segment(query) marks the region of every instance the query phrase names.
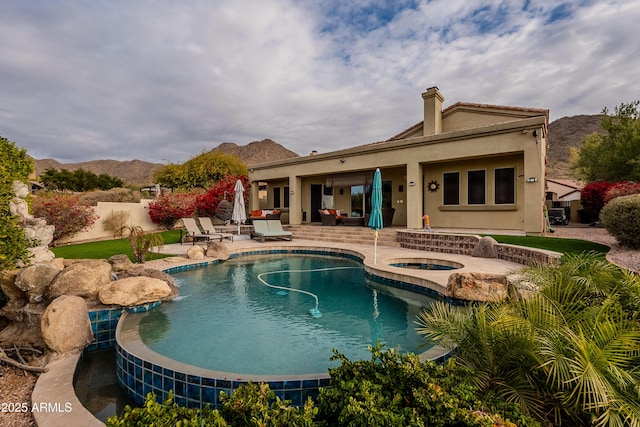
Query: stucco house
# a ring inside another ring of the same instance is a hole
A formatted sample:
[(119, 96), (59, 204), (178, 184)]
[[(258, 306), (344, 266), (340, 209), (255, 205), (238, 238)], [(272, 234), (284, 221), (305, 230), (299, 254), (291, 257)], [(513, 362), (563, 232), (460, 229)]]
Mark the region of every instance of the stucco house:
[(548, 110), (458, 102), (442, 110), (444, 97), (437, 87), (431, 87), (422, 94), (424, 102), (424, 120), (385, 141), (270, 163), (249, 165), (249, 179), (251, 183), (250, 209), (269, 208), (283, 210), (283, 220), (293, 224), (317, 223), (321, 221), (320, 210), (327, 208), (337, 209), (353, 225), (362, 225), (370, 207), (370, 191), (373, 174), (376, 168), (381, 168), (383, 183), (383, 208), (393, 212), (392, 225), (414, 229), (423, 228), (423, 216), (428, 214), (431, 227), (467, 231), (492, 229), (538, 235), (544, 231), (545, 165), (548, 125)]

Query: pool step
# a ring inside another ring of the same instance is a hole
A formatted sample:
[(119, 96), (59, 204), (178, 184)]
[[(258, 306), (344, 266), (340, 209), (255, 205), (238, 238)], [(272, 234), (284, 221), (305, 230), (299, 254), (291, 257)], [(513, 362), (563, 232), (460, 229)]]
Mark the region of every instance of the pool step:
[[(359, 244), (369, 244), (373, 243), (374, 231), (367, 227), (335, 226), (303, 225), (288, 225), (286, 230), (293, 231), (294, 239), (314, 240), (318, 241), (348, 243)], [(392, 228), (387, 228), (378, 231), (378, 245), (400, 247), (396, 235), (396, 230)]]

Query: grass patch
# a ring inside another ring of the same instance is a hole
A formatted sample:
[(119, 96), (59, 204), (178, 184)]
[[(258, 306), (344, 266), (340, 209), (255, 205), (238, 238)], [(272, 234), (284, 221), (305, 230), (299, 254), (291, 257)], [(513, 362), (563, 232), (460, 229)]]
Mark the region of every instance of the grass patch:
[(554, 251), (562, 253), (566, 255), (577, 255), (586, 252), (594, 252), (604, 258), (606, 254), (609, 250), (608, 246), (584, 240), (534, 236), (520, 236), (498, 235), (489, 235), (498, 242), (502, 243)]
[[(133, 254), (128, 239), (124, 238), (122, 239), (109, 240), (75, 244), (52, 248), (51, 250), (57, 257), (71, 259), (106, 259), (114, 255), (121, 254), (126, 254), (134, 262)], [(172, 231), (159, 232), (165, 244), (180, 243), (180, 230), (170, 230)], [(171, 255), (148, 253), (146, 260), (150, 260), (164, 258)]]

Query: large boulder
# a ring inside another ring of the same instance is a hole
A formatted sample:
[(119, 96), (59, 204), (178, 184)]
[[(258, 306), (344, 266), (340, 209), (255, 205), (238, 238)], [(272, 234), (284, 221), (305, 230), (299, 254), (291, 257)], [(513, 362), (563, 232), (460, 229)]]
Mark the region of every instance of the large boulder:
[(85, 298), (89, 304), (97, 303), (99, 290), (112, 281), (112, 271), (111, 266), (108, 262), (101, 260), (84, 260), (84, 261), (71, 264), (56, 276), (49, 287), (48, 295), (52, 298), (56, 298), (62, 295), (75, 295)]
[(215, 258), (219, 260), (226, 260), (229, 258), (230, 254), (229, 250), (227, 246), (221, 242), (217, 241), (209, 241), (207, 245), (206, 254), (207, 257)]
[(470, 255), (474, 257), (493, 258), (498, 258), (498, 242), (493, 238), (489, 236), (485, 236), (480, 239), (478, 244), (474, 247)]
[(42, 314), (41, 325), (42, 336), (47, 346), (57, 353), (62, 354), (80, 351), (93, 340), (93, 335), (90, 322), (87, 311), (87, 305), (82, 297), (70, 295), (63, 295), (52, 301)]
[(107, 261), (111, 264), (113, 271), (117, 273), (122, 271), (126, 271), (133, 267), (134, 265), (128, 256), (124, 254), (117, 254), (119, 255), (114, 255), (110, 257)]
[(203, 247), (196, 245), (191, 246), (187, 251), (187, 257), (191, 260), (203, 260), (205, 256), (205, 251)]
[(59, 274), (59, 270), (54, 266), (47, 263), (38, 263), (25, 268), (17, 277), (15, 283), (16, 286), (27, 294), (30, 303), (38, 303), (42, 301), (48, 287), (55, 277)]
[(464, 300), (487, 302), (496, 302), (504, 300), (508, 295), (508, 283), (507, 276), (498, 274), (476, 273), (452, 273), (449, 277), (446, 289), (446, 296)]
[(129, 277), (112, 282), (102, 289), (99, 294), (100, 301), (104, 304), (111, 305), (117, 305), (129, 307), (140, 305), (167, 299), (171, 297), (172, 291), (168, 284), (164, 280), (141, 276), (136, 277)]
[(16, 269), (12, 270), (6, 270), (0, 272), (0, 289), (9, 300), (9, 303), (13, 303), (17, 304), (22, 305), (26, 304), (27, 297), (25, 292), (16, 286), (15, 282), (18, 276), (22, 270)]
[(147, 268), (143, 265), (135, 265), (128, 270), (117, 273), (118, 279), (123, 279), (129, 277), (137, 277), (141, 276), (153, 278), (162, 280), (167, 283), (172, 291), (172, 295), (168, 299), (173, 299), (179, 295), (179, 288), (175, 285), (175, 281), (174, 277), (169, 274), (157, 269)]

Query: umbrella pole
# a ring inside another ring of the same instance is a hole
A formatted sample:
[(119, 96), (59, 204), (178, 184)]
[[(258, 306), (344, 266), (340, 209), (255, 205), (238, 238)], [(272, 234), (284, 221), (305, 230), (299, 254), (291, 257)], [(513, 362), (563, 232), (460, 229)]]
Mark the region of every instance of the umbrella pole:
[(374, 236), (374, 264), (378, 263), (377, 262), (377, 246), (378, 234), (378, 230), (376, 230)]

